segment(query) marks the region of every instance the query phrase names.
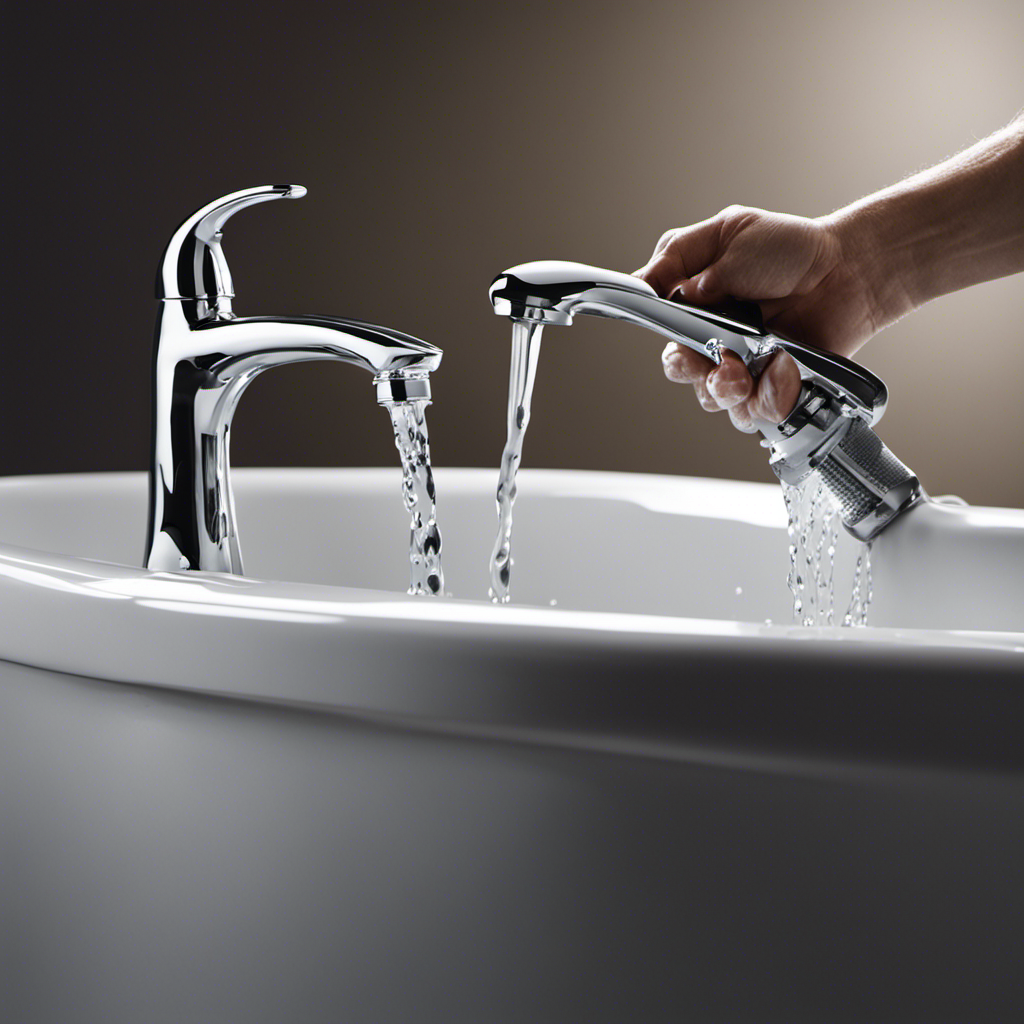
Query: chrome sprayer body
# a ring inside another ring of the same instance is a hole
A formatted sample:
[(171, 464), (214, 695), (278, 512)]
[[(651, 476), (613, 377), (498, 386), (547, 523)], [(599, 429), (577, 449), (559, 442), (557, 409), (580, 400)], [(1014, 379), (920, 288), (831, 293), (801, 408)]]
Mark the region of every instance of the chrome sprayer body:
[(889, 395), (881, 379), (850, 360), (766, 331), (757, 304), (735, 301), (709, 309), (660, 298), (648, 284), (630, 275), (565, 261), (540, 261), (509, 268), (493, 280), (489, 294), (495, 313), (538, 324), (566, 326), (580, 313), (621, 320), (655, 332), (721, 363), (723, 349), (737, 354), (755, 378), (778, 349), (788, 352), (800, 367), (803, 385), (797, 404), (782, 424), (759, 423), (775, 474), (785, 483), (798, 484), (815, 471), (840, 505), (840, 517), (850, 534), (869, 541), (904, 511), (925, 497), (916, 476), (885, 447), (871, 429), (883, 415)]

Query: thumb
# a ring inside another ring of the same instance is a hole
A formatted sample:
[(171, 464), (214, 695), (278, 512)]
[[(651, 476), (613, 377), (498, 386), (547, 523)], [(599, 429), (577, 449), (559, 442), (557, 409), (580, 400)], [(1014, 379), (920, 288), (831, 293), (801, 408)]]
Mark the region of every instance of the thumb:
[(734, 294), (732, 275), (725, 260), (719, 260), (706, 268), (691, 281), (685, 291), (687, 298), (699, 304), (712, 304), (720, 302)]
[(708, 266), (716, 258), (721, 230), (720, 218), (716, 217), (676, 231), (666, 245), (654, 254), (646, 266), (635, 274), (646, 282), (661, 296), (668, 297), (685, 281)]

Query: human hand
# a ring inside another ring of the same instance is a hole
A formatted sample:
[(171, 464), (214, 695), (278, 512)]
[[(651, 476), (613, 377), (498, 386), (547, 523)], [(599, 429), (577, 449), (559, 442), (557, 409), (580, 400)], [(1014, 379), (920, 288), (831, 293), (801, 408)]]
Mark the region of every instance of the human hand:
[[(836, 224), (830, 218), (810, 219), (733, 205), (709, 219), (692, 226), (670, 230), (661, 237), (648, 264), (634, 273), (664, 298), (677, 297), (693, 305), (711, 305), (729, 296), (758, 302), (768, 330), (841, 355), (851, 355), (879, 329), (867, 280), (853, 270)], [(662, 359), (666, 376), (674, 382), (692, 383), (702, 407), (709, 411), (727, 410), (735, 426), (748, 433), (757, 430), (756, 420), (778, 423), (790, 413), (802, 387), (797, 365), (789, 355), (780, 351), (773, 357), (755, 384), (739, 357), (726, 352), (720, 365), (674, 341), (663, 350)]]

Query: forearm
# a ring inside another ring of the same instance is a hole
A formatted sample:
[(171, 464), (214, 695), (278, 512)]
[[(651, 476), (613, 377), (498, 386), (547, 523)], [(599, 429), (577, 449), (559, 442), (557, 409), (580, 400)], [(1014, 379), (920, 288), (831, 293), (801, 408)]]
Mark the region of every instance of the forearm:
[(869, 283), (874, 299), (876, 331), (935, 297), (981, 282), (1024, 271), (1024, 111), (1008, 126), (946, 161), (823, 218), (834, 230), (842, 247), (844, 260)]

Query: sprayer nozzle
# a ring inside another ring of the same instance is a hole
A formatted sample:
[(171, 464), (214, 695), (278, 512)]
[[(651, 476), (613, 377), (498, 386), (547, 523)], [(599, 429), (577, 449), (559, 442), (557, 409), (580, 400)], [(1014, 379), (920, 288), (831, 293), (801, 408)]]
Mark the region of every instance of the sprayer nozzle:
[(848, 532), (864, 542), (872, 539), (894, 518), (923, 497), (919, 481), (915, 474), (895, 456), (862, 420), (857, 419), (825, 459), (817, 467), (823, 483), (839, 504), (841, 518)]

